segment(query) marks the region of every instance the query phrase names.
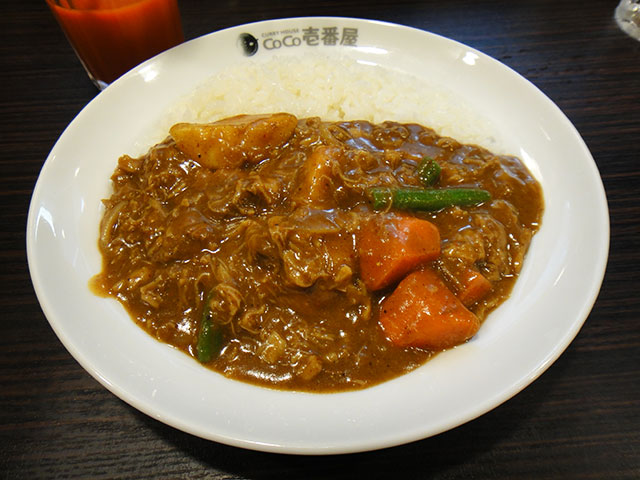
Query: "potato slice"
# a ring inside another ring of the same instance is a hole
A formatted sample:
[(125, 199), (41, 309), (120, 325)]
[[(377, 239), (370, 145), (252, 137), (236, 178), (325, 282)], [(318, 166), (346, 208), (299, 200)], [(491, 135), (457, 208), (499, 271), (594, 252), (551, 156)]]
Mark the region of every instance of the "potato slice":
[(339, 161), (341, 151), (338, 147), (334, 147), (322, 145), (314, 149), (305, 162), (300, 170), (297, 180), (297, 185), (292, 196), (294, 202), (298, 205), (306, 205), (312, 208), (331, 208), (335, 203), (333, 196), (334, 185), (333, 184), (333, 167), (335, 162)]
[(229, 168), (235, 168), (247, 163), (255, 164), (269, 157), (273, 150), (285, 144), (291, 137), (297, 125), (297, 118), (290, 114), (282, 113), (263, 115), (239, 115), (208, 124), (179, 123), (170, 128), (170, 133), (179, 148), (186, 154), (204, 166), (212, 169)]

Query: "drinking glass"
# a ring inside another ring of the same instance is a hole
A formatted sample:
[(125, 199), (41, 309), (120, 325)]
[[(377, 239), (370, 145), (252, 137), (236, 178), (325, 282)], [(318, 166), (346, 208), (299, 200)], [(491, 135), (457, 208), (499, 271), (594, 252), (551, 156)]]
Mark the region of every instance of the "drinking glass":
[(51, 10), (92, 81), (101, 90), (124, 73), (145, 60), (184, 41), (177, 0), (46, 0)]
[(621, 0), (615, 11), (614, 15), (617, 23), (622, 30), (637, 40), (640, 40), (640, 0)]

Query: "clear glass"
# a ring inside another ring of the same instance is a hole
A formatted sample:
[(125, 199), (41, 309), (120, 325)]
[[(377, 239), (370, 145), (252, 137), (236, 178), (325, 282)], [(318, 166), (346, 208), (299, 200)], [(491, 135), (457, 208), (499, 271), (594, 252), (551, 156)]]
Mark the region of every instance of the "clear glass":
[(640, 0), (621, 0), (615, 11), (614, 17), (619, 27), (628, 34), (637, 40), (640, 40)]
[(145, 60), (180, 43), (184, 40), (177, 0), (45, 0), (50, 8), (93, 83), (101, 90), (124, 73)]

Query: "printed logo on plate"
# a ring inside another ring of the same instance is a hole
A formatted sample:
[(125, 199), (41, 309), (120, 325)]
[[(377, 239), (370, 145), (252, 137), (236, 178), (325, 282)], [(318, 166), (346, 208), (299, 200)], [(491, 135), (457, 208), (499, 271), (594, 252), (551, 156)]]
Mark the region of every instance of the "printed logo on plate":
[(309, 46), (357, 46), (358, 36), (358, 29), (350, 27), (318, 27), (311, 26), (303, 28), (294, 28), (277, 31), (271, 31), (262, 33), (259, 39), (248, 33), (244, 33), (239, 36), (239, 43), (243, 51), (246, 56), (252, 56), (259, 50), (260, 46), (267, 50), (274, 50), (285, 48), (297, 47), (302, 45)]

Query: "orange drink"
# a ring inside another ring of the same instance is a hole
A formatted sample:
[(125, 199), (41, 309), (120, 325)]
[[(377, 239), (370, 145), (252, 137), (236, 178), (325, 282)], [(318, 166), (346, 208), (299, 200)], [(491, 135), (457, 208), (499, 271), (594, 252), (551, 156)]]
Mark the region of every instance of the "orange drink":
[(101, 90), (128, 70), (145, 60), (184, 41), (177, 0), (46, 0), (53, 13), (92, 80)]

